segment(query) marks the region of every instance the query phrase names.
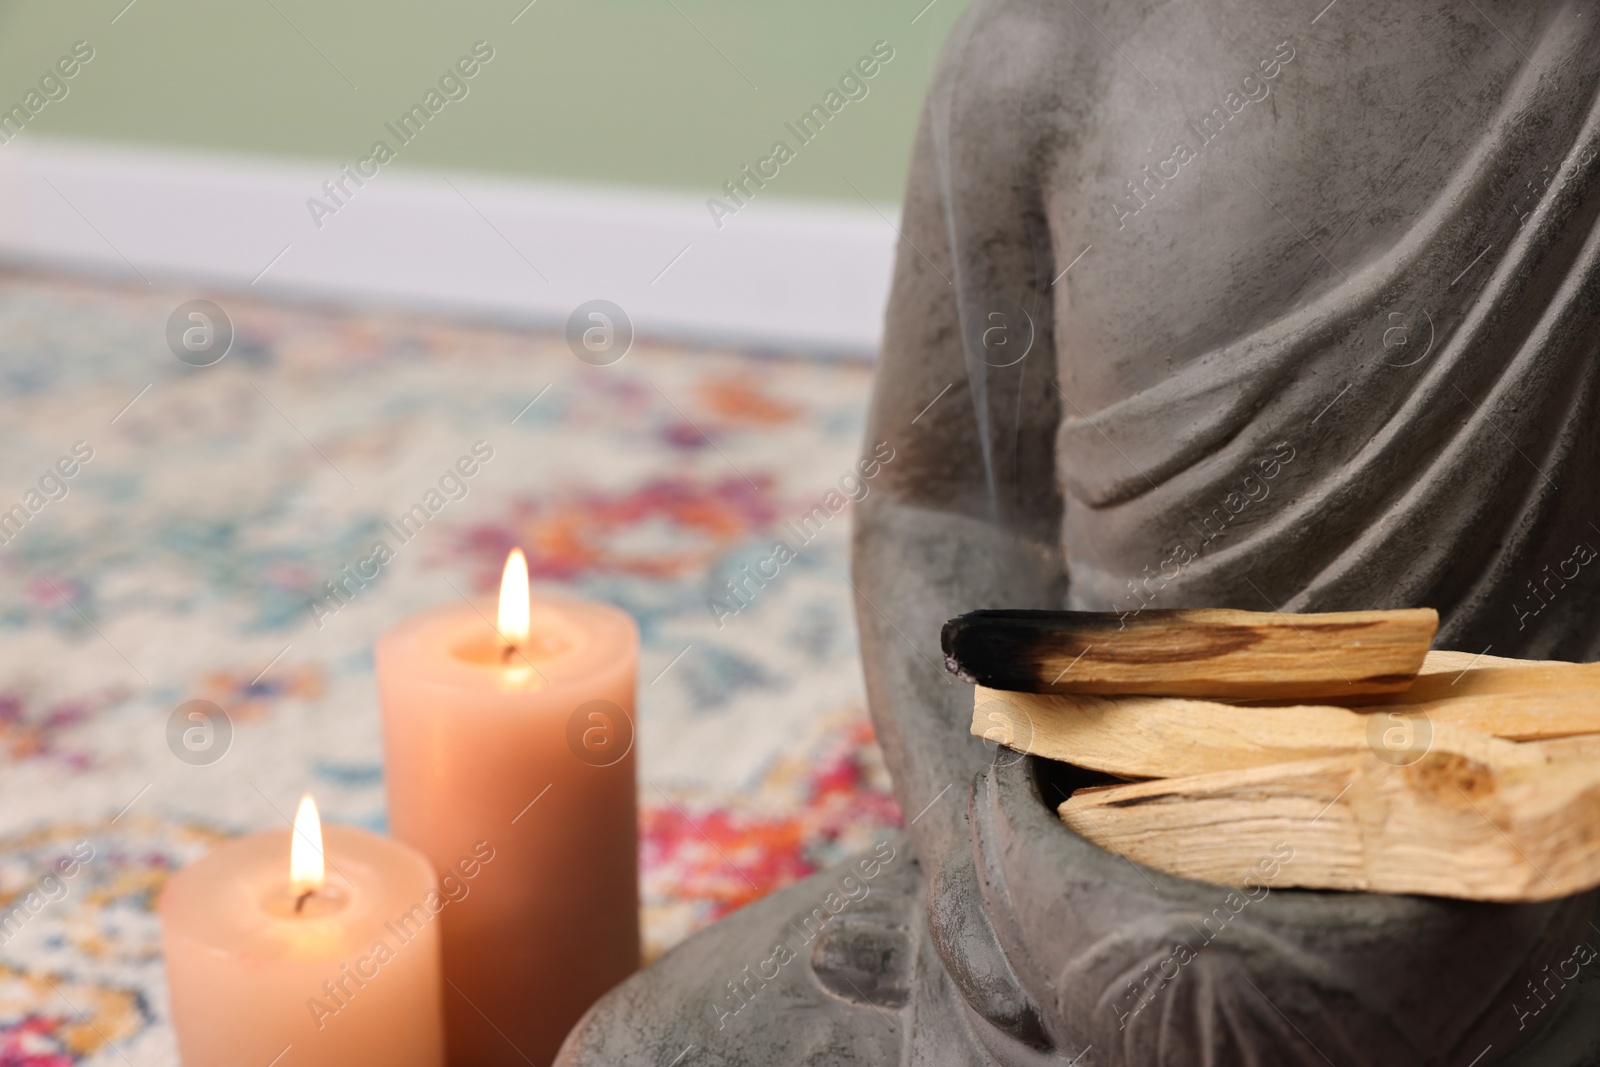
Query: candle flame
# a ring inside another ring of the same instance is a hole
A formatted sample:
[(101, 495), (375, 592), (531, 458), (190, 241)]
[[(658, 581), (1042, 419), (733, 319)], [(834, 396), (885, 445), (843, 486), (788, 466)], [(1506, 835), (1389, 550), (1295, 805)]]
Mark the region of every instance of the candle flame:
[(530, 603), (529, 578), (526, 557), (520, 548), (513, 548), (508, 556), (503, 573), (498, 602), (498, 629), (503, 639), (512, 646), (519, 647), (528, 639), (530, 623)]
[(291, 892), (297, 896), (315, 891), (323, 886), (325, 879), (325, 868), (323, 850), (323, 838), (318, 810), (311, 794), (306, 794), (300, 800), (295, 819), (290, 851), (290, 872)]

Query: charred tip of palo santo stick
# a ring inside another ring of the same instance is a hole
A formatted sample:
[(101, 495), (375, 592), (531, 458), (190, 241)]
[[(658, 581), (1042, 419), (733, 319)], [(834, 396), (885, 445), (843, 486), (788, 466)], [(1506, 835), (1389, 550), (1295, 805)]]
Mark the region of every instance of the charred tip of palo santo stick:
[(1041, 693), (1075, 692), (1233, 698), (1330, 697), (1404, 691), (1416, 676), (1438, 626), (1437, 612), (1427, 608), (1297, 615), (1217, 609), (1149, 610), (1136, 614), (1024, 610), (982, 610), (952, 618), (943, 628), (942, 643), (947, 669), (965, 681), (994, 689)]
[(1095, 632), (1117, 629), (1118, 614), (1068, 611), (983, 609), (950, 618), (941, 629), (941, 646), (947, 671), (966, 683), (1016, 691), (1034, 691), (1021, 686), (1000, 684), (1003, 679), (1028, 680), (1039, 674), (1041, 656), (1061, 653), (1079, 655)]

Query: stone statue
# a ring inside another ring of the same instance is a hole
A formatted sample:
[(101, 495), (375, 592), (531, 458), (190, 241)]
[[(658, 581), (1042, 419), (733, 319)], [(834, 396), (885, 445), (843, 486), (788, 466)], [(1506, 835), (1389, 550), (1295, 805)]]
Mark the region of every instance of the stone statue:
[(941, 670), (938, 635), (945, 619), (979, 607), (1065, 607), (1135, 613), (1147, 606), (1307, 611), (1431, 605), (1441, 613), (1438, 647), (1534, 658), (1594, 659), (1600, 652), (1600, 418), (1600, 10), (1592, 3), (1430, 0), (1267, 3), (1262, 0), (977, 0), (946, 44), (918, 137), (868, 441), (890, 440), (897, 452), (856, 517), (854, 580), (871, 709), (908, 823), (905, 836), (728, 917), (609, 994), (568, 1039), (562, 1064), (1275, 1065), (1600, 1064), (1599, 894), (1517, 906), (1371, 894), (1274, 890), (1217, 920), (1227, 890), (1142, 869), (1067, 832), (1052, 809), (1073, 787), (1071, 769), (1018, 758), (969, 736), (973, 691)]

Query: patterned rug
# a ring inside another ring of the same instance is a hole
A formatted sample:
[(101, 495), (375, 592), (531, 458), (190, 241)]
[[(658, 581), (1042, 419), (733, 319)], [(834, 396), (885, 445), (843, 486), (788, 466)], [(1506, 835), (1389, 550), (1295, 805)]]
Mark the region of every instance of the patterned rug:
[[(718, 351), (638, 341), (622, 361), (602, 368), (578, 361), (563, 337), (397, 315), (324, 311), (214, 295), (236, 330), (227, 358), (202, 368), (178, 361), (166, 342), (169, 316), (197, 293), (0, 273), (0, 514), (19, 504), (28, 518), (0, 531), (0, 914), (17, 917), (0, 928), (0, 1067), (174, 1063), (154, 902), (168, 875), (230, 835), (280, 825), (302, 791), (314, 791), (327, 820), (383, 829), (383, 780), (371, 643), (394, 619), (465, 593), (493, 591), (508, 546), (525, 546), (536, 583), (621, 605), (642, 628), (638, 744), (645, 949), (652, 957), (711, 921), (862, 846), (901, 821), (865, 712), (847, 575), (848, 509), (840, 511), (757, 593), (734, 600), (725, 584), (771, 556), (775, 536), (837, 492), (859, 451), (870, 369), (783, 353)], [(494, 457), (355, 599), (331, 615), (310, 606), (367, 549), (379, 527), (417, 502), (476, 441), (488, 442)], [(191, 766), (168, 748), (168, 716), (196, 697), (222, 706), (234, 731), (225, 757)]]

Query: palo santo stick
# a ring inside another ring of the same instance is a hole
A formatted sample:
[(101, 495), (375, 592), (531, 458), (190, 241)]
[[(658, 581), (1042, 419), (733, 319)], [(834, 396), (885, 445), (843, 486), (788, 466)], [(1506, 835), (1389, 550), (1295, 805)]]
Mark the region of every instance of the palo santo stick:
[(1367, 717), (1348, 709), (1328, 706), (1246, 707), (1193, 699), (1134, 696), (1100, 697), (1082, 694), (1051, 696), (977, 688), (971, 732), (985, 740), (1038, 756), (1128, 778), (1176, 777), (1369, 751)]
[(1370, 755), (1345, 755), (1256, 768), (1078, 791), (1057, 809), (1065, 825), (1106, 849), (1175, 875), (1237, 886), (1263, 857), (1286, 845), (1294, 850), (1274, 884), (1281, 886), (1432, 895), (1503, 902), (1536, 901), (1573, 894), (1600, 885), (1600, 770), (1590, 746), (1557, 741), (1525, 746), (1483, 738), (1474, 755), (1449, 751), (1437, 744), (1416, 763), (1396, 767)]
[(1356, 698), (1352, 703), (1371, 705), (1395, 703), (1426, 704), (1469, 696), (1600, 693), (1600, 663), (1573, 663), (1558, 661), (1520, 660), (1456, 652), (1430, 651), (1413, 683), (1403, 692)]
[(1409, 705), (1380, 705), (1352, 710), (1374, 714), (1390, 712), (1425, 715), (1435, 724), (1446, 724), (1509, 740), (1530, 741), (1600, 733), (1600, 682), (1596, 688), (1577, 692), (1531, 692), (1474, 696)]
[(1195, 699), (1135, 696), (1100, 697), (1084, 694), (1051, 696), (977, 688), (971, 733), (995, 744), (1123, 777), (1175, 777), (1350, 753), (1380, 752), (1399, 760), (1428, 746), (1430, 737), (1448, 729), (1518, 741), (1600, 733), (1600, 695), (1595, 690), (1486, 694), (1412, 705), (1396, 704), (1354, 709), (1327, 705), (1237, 705)]
[(1084, 692), (1202, 697), (1311, 699), (1406, 690), (1419, 670), (1438, 624), (1433, 609), (1293, 615), (1216, 609), (1144, 611), (1138, 615), (1039, 611), (977, 611), (952, 619), (944, 626), (942, 642), (948, 669), (965, 680), (996, 689), (1042, 693)]

